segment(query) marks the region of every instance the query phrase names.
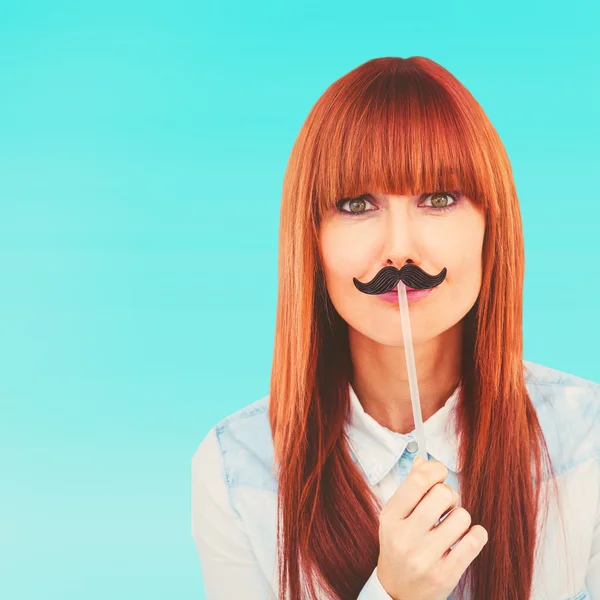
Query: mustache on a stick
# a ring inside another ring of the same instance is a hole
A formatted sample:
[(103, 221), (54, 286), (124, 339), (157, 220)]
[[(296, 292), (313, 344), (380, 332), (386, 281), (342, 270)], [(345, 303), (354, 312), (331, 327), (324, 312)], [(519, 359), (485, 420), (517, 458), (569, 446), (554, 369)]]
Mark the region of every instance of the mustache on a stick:
[(434, 276), (430, 275), (414, 264), (406, 264), (399, 270), (393, 266), (389, 266), (382, 268), (371, 281), (364, 283), (355, 278), (353, 280), (355, 287), (360, 291), (366, 294), (376, 295), (388, 292), (396, 288), (400, 280), (408, 287), (421, 290), (433, 288), (441, 283), (446, 277), (447, 269), (444, 267), (440, 273)]

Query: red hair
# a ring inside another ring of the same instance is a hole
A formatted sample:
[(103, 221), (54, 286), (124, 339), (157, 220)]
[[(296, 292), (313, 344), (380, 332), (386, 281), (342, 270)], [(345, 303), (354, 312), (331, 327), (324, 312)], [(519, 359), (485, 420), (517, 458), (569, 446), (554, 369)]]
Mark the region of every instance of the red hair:
[(520, 210), (510, 162), (496, 130), (469, 91), (443, 67), (425, 57), (371, 59), (334, 82), (317, 101), (304, 123), (292, 149), (283, 182), (279, 247), (279, 282), (269, 414), (278, 473), (278, 514), (279, 598), (316, 598), (316, 587), (333, 599), (355, 600), (378, 562), (380, 503), (350, 457), (344, 426), (350, 406), (348, 387), (352, 371), (347, 326), (329, 300), (319, 258), (318, 235), (321, 219), (337, 200), (370, 192), (414, 195), (459, 189), (485, 210), (486, 219), (480, 296), (464, 319), (463, 370), (457, 412), (459, 447), (461, 505), (470, 512), (473, 524), (480, 524), (489, 532), (489, 540), (462, 577), (455, 593), (462, 593), (468, 583), (473, 597), (506, 600), (530, 597), (536, 546), (536, 528), (544, 463), (556, 485), (548, 448), (525, 384), (522, 331), (522, 303), (524, 272), (524, 246)]

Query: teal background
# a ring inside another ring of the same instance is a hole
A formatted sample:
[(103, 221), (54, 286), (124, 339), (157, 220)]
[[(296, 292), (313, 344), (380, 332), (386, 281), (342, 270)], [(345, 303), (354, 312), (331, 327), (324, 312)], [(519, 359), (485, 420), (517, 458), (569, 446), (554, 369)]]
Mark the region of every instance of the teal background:
[(504, 2), (503, 6), (464, 2), (390, 3), (266, 3), (138, 2), (50, 3), (14, 0), (0, 4), (0, 411), (0, 597), (6, 600), (204, 598), (200, 568), (190, 531), (190, 460), (197, 446), (214, 422), (268, 392), (277, 290), (277, 238), (282, 178), (291, 147), (310, 108), (330, 83), (361, 63), (376, 56), (428, 56), (450, 70), (470, 89), (496, 126), (511, 158), (522, 206), (526, 241), (525, 358), (600, 382), (598, 296), (600, 208), (597, 183), (600, 148), (599, 18), (591, 3)]

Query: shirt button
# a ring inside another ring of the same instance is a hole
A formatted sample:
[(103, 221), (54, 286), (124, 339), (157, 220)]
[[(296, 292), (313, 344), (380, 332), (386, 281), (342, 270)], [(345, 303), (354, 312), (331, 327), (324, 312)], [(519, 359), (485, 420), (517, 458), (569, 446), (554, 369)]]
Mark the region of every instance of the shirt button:
[(407, 450), (412, 453), (416, 452), (418, 448), (418, 443), (414, 440), (412, 440), (408, 442), (407, 446)]

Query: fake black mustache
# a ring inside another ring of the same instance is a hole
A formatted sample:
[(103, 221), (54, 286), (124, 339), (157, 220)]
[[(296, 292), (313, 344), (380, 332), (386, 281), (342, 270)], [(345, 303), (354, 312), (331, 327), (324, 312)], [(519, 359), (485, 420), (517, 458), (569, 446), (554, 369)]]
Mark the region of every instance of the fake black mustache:
[(358, 290), (364, 293), (373, 295), (386, 293), (396, 288), (400, 280), (408, 287), (415, 289), (430, 289), (440, 284), (445, 278), (447, 271), (445, 266), (438, 275), (432, 276), (428, 274), (415, 264), (408, 264), (403, 266), (400, 270), (393, 266), (388, 266), (384, 268), (368, 283), (363, 283), (353, 277), (354, 284)]

